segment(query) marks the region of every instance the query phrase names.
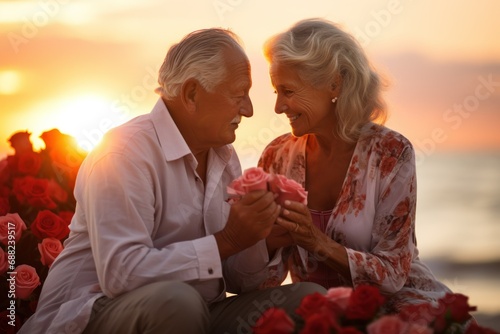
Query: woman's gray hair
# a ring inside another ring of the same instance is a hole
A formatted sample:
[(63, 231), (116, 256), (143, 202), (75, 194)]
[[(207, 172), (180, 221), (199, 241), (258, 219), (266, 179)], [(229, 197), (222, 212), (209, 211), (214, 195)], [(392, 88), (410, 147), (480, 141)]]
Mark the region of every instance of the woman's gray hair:
[(159, 71), (158, 82), (160, 86), (155, 91), (168, 100), (177, 96), (183, 83), (189, 78), (193, 78), (199, 81), (202, 86), (208, 91), (212, 92), (214, 88), (224, 80), (227, 73), (224, 56), (224, 52), (229, 48), (239, 48), (243, 51), (239, 37), (234, 33), (228, 30), (219, 28), (209, 28), (195, 31), (187, 35), (178, 43), (171, 46)]
[(270, 63), (284, 64), (295, 68), (302, 79), (317, 88), (334, 85), (340, 74), (341, 88), (336, 105), (336, 112), (338, 116), (338, 125), (335, 131), (339, 137), (349, 142), (356, 141), (363, 125), (371, 121), (385, 122), (387, 115), (385, 104), (381, 96), (381, 90), (382, 86), (380, 77), (372, 68), (362, 48), (356, 40), (333, 23), (326, 20), (314, 18), (300, 21), (286, 31), (270, 38), (264, 45), (264, 55)]

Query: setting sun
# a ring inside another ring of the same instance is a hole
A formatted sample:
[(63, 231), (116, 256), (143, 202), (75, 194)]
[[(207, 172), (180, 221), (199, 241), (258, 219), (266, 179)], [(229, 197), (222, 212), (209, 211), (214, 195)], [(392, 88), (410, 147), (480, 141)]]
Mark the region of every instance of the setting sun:
[(0, 94), (2, 94), (7, 95), (16, 93), (19, 89), (21, 81), (21, 77), (19, 73), (17, 71), (11, 70), (7, 70), (3, 71), (0, 71)]
[(30, 129), (35, 135), (33, 139), (35, 147), (39, 147), (44, 144), (37, 137), (37, 133), (45, 131), (51, 128), (57, 128), (62, 132), (72, 136), (76, 139), (80, 147), (86, 151), (89, 151), (98, 144), (105, 132), (113, 127), (122, 123), (127, 119), (116, 110), (112, 108), (112, 104), (109, 100), (97, 95), (88, 94), (71, 97), (63, 100), (48, 101), (39, 106), (38, 110), (53, 110), (49, 117), (45, 114), (37, 114), (37, 127)]
[(94, 146), (98, 144), (105, 132), (115, 126), (120, 124), (125, 121), (125, 117), (113, 109), (111, 102), (99, 96), (91, 95), (79, 96), (65, 100), (59, 105), (58, 112), (55, 113), (53, 122), (59, 124), (58, 127), (61, 131), (66, 133), (75, 137), (80, 147), (89, 152)]

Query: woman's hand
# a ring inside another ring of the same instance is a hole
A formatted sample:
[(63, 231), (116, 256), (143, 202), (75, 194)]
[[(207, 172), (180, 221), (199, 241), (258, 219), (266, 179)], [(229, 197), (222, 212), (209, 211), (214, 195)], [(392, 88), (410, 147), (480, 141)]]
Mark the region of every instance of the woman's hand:
[(338, 243), (329, 237), (314, 225), (309, 210), (306, 205), (298, 202), (289, 201), (285, 201), (280, 215), (277, 219), (277, 224), (288, 230), (295, 244), (305, 249), (316, 258), (335, 270), (344, 277), (347, 281), (351, 281), (351, 277), (347, 252), (344, 246)]
[(277, 223), (289, 232), (294, 244), (298, 245), (312, 253), (316, 251), (319, 242), (326, 242), (326, 235), (322, 232), (313, 224), (311, 215), (307, 206), (301, 203), (293, 201), (285, 201), (280, 215), (277, 220)]

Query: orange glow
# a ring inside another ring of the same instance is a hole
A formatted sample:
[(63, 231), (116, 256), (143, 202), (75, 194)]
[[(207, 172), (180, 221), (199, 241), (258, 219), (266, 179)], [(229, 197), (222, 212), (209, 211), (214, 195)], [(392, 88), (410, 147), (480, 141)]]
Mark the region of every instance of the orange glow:
[(12, 70), (3, 70), (5, 71), (0, 71), (0, 96), (1, 94), (6, 95), (8, 95), (16, 93), (19, 89), (21, 84), (21, 77), (19, 73), (19, 72)]

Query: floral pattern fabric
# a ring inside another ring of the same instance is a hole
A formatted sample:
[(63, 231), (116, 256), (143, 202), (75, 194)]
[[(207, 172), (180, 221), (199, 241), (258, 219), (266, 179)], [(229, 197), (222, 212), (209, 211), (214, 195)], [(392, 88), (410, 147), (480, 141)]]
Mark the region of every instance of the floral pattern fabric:
[[(368, 122), (363, 128), (355, 149), (338, 199), (332, 211), (324, 232), (331, 238), (345, 247), (347, 251), (352, 282), (348, 282), (340, 276), (332, 281), (339, 281), (338, 285), (357, 286), (363, 284), (376, 285), (382, 292), (390, 297), (387, 305), (390, 310), (397, 310), (407, 303), (432, 302), (443, 296), (449, 289), (435, 278), (430, 270), (419, 258), (415, 233), (416, 187), (416, 174), (414, 150), (410, 142), (402, 135), (383, 126)], [(269, 173), (283, 174), (305, 186), (306, 164), (306, 147), (308, 135), (296, 138), (290, 134), (285, 134), (272, 141), (265, 149), (259, 161), (259, 166)], [(289, 270), (293, 281), (308, 281), (321, 260), (299, 247), (292, 247), (282, 252), (282, 263), (271, 270), (266, 285), (271, 286), (282, 283)]]

